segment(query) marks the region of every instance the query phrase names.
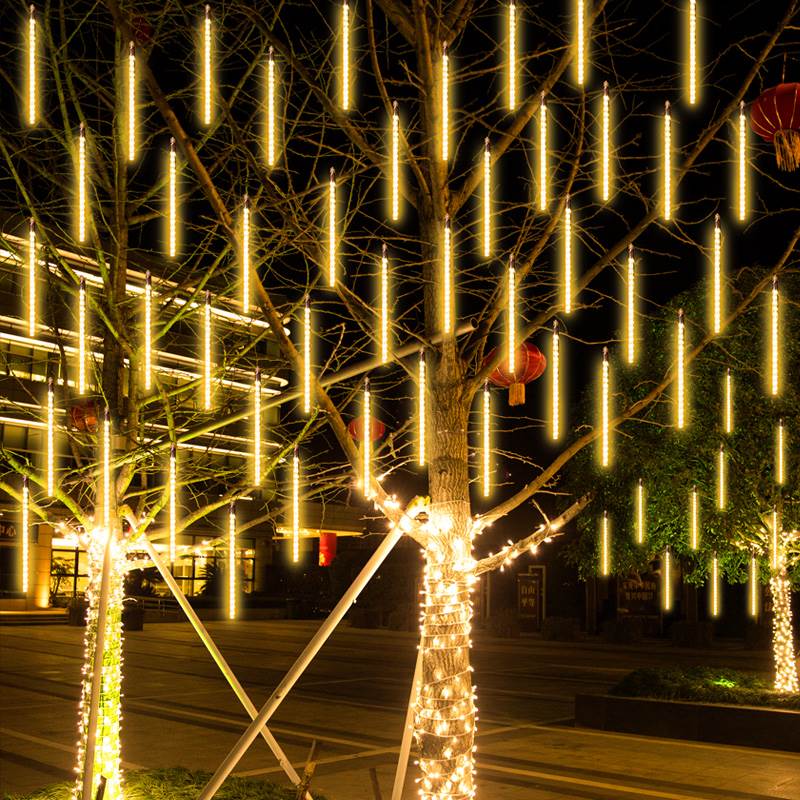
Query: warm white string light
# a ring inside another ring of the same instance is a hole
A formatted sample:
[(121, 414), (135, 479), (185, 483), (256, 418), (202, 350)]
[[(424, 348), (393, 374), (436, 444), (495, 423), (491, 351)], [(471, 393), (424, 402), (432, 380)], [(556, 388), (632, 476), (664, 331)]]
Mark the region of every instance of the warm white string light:
[(714, 334), (720, 334), (722, 327), (723, 301), (722, 294), (722, 246), (721, 239), (720, 218), (719, 214), (715, 214), (715, 220), (713, 236), (713, 272), (712, 279), (713, 285), (712, 308), (712, 322)]
[(37, 108), (37, 79), (36, 56), (37, 49), (36, 38), (36, 22), (35, 7), (32, 3), (29, 7), (28, 32), (28, 115), (28, 124), (32, 126), (36, 124)]
[(170, 448), (169, 469), (169, 485), (168, 489), (169, 493), (168, 503), (169, 507), (168, 511), (169, 539), (169, 558), (170, 564), (175, 565), (177, 556), (177, 466), (176, 445), (173, 443)]
[(207, 126), (211, 124), (211, 117), (212, 103), (211, 99), (212, 85), (211, 63), (212, 59), (212, 40), (211, 9), (208, 3), (205, 7), (203, 45), (203, 123)]
[(81, 121), (79, 130), (78, 153), (78, 241), (82, 244), (86, 239), (87, 194), (87, 169), (86, 138), (85, 125)]
[(604, 346), (603, 351), (601, 386), (601, 466), (608, 467), (610, 462), (610, 370), (608, 348)]
[(771, 523), (770, 528), (771, 542), (770, 553), (772, 570), (776, 572), (781, 564), (781, 530), (780, 519), (777, 507), (773, 507), (771, 514)]
[(508, 7), (508, 106), (511, 111), (516, 110), (517, 102), (517, 76), (516, 72), (517, 48), (517, 19), (516, 6), (514, 0), (511, 0)]
[(786, 482), (785, 457), (785, 427), (783, 417), (778, 422), (776, 438), (775, 469), (776, 481), (778, 485), (782, 485)]
[(662, 571), (662, 606), (664, 611), (671, 611), (672, 607), (672, 575), (671, 552), (668, 546), (664, 552)]
[(103, 521), (107, 529), (110, 529), (112, 524), (111, 509), (111, 498), (113, 477), (111, 467), (111, 427), (110, 412), (107, 406), (104, 413), (103, 436)]
[(267, 164), (271, 167), (275, 166), (276, 155), (276, 69), (273, 46), (269, 47), (267, 74)]
[(389, 269), (387, 251), (387, 246), (383, 242), (382, 249), (380, 275), (380, 354), (381, 364), (387, 364), (389, 357), (389, 320), (390, 316), (389, 301)]
[(548, 201), (547, 170), (547, 107), (545, 99), (545, 93), (542, 91), (539, 112), (539, 210), (543, 212), (547, 209)]
[(449, 126), (449, 57), (447, 51), (447, 45), (443, 42), (442, 47), (441, 74), (441, 81), (442, 85), (441, 92), (442, 96), (441, 119), (441, 144), (442, 148), (441, 152), (442, 160), (446, 162), (449, 158), (449, 139), (450, 135)]
[(300, 464), (296, 446), (295, 448), (292, 463), (292, 559), (293, 563), (297, 563), (299, 559), (300, 527)]
[(337, 253), (336, 230), (336, 194), (335, 171), (332, 166), (329, 173), (328, 210), (328, 278), (330, 287), (334, 287), (336, 280), (336, 259)]
[(169, 158), (168, 169), (168, 252), (170, 258), (175, 258), (177, 251), (177, 160), (176, 145), (174, 137), (170, 137), (170, 142), (168, 160)]
[(418, 399), (417, 403), (418, 407), (418, 462), (420, 466), (424, 466), (426, 462), (426, 396), (427, 386), (426, 367), (424, 351), (420, 349), (418, 368)]
[(348, 1), (344, 0), (341, 10), (341, 94), (342, 109), (349, 110), (350, 106), (350, 10)]
[(628, 251), (627, 272), (626, 289), (626, 311), (627, 351), (627, 360), (629, 364), (634, 364), (636, 359), (636, 276), (633, 244), (628, 244)]
[(399, 173), (400, 168), (399, 159), (399, 148), (400, 128), (398, 108), (398, 104), (396, 100), (393, 103), (391, 121), (391, 219), (396, 222), (399, 218)]
[(711, 604), (710, 613), (713, 618), (719, 617), (720, 612), (721, 591), (720, 580), (720, 576), (718, 556), (715, 552), (712, 557), (711, 568)]
[(777, 396), (780, 388), (779, 381), (779, 326), (780, 322), (779, 313), (779, 301), (780, 303), (777, 275), (772, 280), (770, 311), (770, 392), (772, 396)]
[(745, 221), (747, 213), (747, 123), (744, 101), (740, 101), (740, 105), (738, 125), (738, 151), (737, 155), (738, 167), (738, 217), (740, 221)]
[(678, 429), (684, 429), (686, 421), (686, 375), (685, 352), (685, 322), (683, 309), (678, 310), (677, 335), (677, 354), (676, 377), (676, 425)]
[(608, 81), (604, 81), (603, 87), (602, 106), (602, 151), (601, 155), (602, 173), (601, 177), (602, 181), (601, 190), (601, 194), (603, 201), (608, 201), (610, 197), (611, 169), (611, 156), (610, 152), (611, 148), (610, 117), (610, 101)]
[(691, 490), (690, 497), (690, 548), (696, 551), (699, 547), (700, 532), (699, 507), (699, 492), (695, 485)]
[(724, 425), (726, 434), (731, 434), (733, 430), (733, 387), (732, 374), (730, 368), (727, 367), (725, 381), (725, 408)]
[(483, 162), (483, 254), (484, 258), (489, 258), (491, 254), (491, 217), (492, 213), (491, 200), (491, 155), (490, 142), (487, 136), (484, 143)]
[(755, 553), (752, 553), (750, 558), (749, 579), (749, 600), (748, 609), (751, 617), (757, 617), (759, 613), (759, 592), (760, 587), (758, 561)]
[(228, 554), (228, 619), (233, 621), (236, 617), (237, 588), (236, 583), (236, 523), (235, 504), (232, 500), (229, 509)]
[(34, 219), (30, 218), (29, 222), (28, 243), (28, 329), (30, 337), (35, 337), (36, 333), (36, 310), (37, 300), (36, 285), (37, 259), (38, 253), (36, 237), (36, 229)]
[(484, 497), (489, 497), (491, 485), (490, 480), (491, 454), (491, 401), (488, 383), (484, 383), (482, 399), (482, 488)]
[(637, 545), (644, 545), (646, 534), (646, 521), (645, 492), (642, 478), (639, 478), (636, 489), (636, 527), (635, 536)]
[(87, 328), (87, 293), (85, 279), (82, 275), (79, 284), (78, 307), (78, 391), (81, 395), (86, 393), (87, 386), (86, 373), (86, 350)]
[(242, 262), (241, 266), (242, 272), (242, 313), (246, 315), (249, 313), (250, 305), (250, 280), (251, 258), (251, 213), (249, 196), (245, 194), (243, 203), (242, 236), (242, 249), (241, 256)]
[(362, 489), (365, 497), (370, 498), (372, 494), (371, 480), (372, 432), (371, 409), (371, 395), (369, 387), (369, 378), (365, 377), (364, 382), (362, 406), (362, 445), (363, 449), (362, 454)]
[(583, 86), (585, 81), (585, 52), (586, 48), (585, 35), (585, 5), (584, 0), (576, 0), (576, 78), (578, 86)]
[(563, 281), (564, 303), (564, 311), (566, 315), (572, 312), (573, 277), (572, 248), (572, 218), (571, 201), (568, 194), (565, 201), (564, 220), (564, 274)]
[(212, 408), (212, 373), (213, 369), (212, 340), (212, 317), (211, 308), (210, 291), (207, 290), (205, 294), (204, 313), (204, 373), (203, 377), (204, 387), (204, 409), (209, 412)]
[(52, 377), (48, 377), (47, 390), (47, 436), (46, 471), (47, 493), (48, 497), (53, 497), (55, 493), (55, 416), (54, 387)]
[(551, 437), (554, 441), (560, 438), (560, 350), (560, 337), (558, 321), (554, 320), (553, 325), (551, 355)]
[(604, 510), (602, 519), (601, 538), (601, 547), (600, 570), (601, 576), (606, 577), (610, 574), (611, 564), (611, 560), (610, 525), (608, 511)]
[(508, 371), (513, 377), (516, 372), (516, 273), (514, 263), (514, 256), (512, 252), (509, 256), (507, 283), (508, 300), (507, 303), (507, 349)]
[(127, 81), (128, 83), (128, 161), (134, 161), (136, 153), (136, 58), (135, 45), (132, 40), (129, 44)]
[(727, 502), (727, 460), (724, 446), (720, 445), (718, 452), (717, 462), (717, 505), (719, 510), (725, 510)]
[(152, 288), (151, 273), (147, 269), (145, 280), (144, 307), (144, 383), (145, 391), (150, 392), (152, 384)]
[(29, 488), (27, 476), (23, 476), (22, 490), (21, 525), (21, 542), (22, 554), (21, 576), (22, 592), (27, 595), (29, 588), (30, 558), (29, 556), (30, 536), (29, 511)]
[(253, 392), (253, 481), (256, 486), (261, 485), (262, 478), (262, 389), (261, 370), (257, 367), (255, 370)]
[(442, 277), (443, 307), (443, 322), (442, 326), (444, 335), (452, 332), (453, 323), (452, 319), (453, 311), (453, 285), (452, 250), (452, 239), (450, 217), (446, 215), (444, 224), (443, 245), (443, 273)]
[(697, 100), (697, 15), (696, 0), (689, 0), (688, 15), (688, 79), (689, 101), (689, 105), (695, 105)]
[(311, 378), (311, 316), (310, 305), (308, 296), (306, 296), (304, 304), (303, 329), (303, 410), (307, 415), (311, 410), (311, 399), (312, 395)]
[(664, 167), (663, 186), (664, 195), (663, 202), (664, 207), (663, 209), (664, 219), (668, 221), (672, 216), (672, 137), (670, 104), (667, 100), (665, 104), (663, 128)]

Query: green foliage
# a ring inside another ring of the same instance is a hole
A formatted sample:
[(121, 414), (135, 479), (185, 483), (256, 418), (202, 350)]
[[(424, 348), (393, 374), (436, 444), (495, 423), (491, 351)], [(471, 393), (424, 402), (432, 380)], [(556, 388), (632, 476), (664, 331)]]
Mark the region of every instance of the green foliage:
[[(598, 466), (595, 447), (584, 448), (564, 471), (565, 487), (576, 496), (592, 488), (597, 499), (578, 521), (580, 535), (567, 550), (567, 557), (585, 575), (597, 573), (601, 510), (608, 509), (612, 529), (613, 571), (620, 574), (649, 569), (668, 545), (680, 561), (689, 582), (705, 582), (712, 554), (718, 552), (721, 572), (732, 583), (746, 580), (750, 554), (755, 549), (761, 556), (762, 580), (767, 578), (768, 523), (773, 504), (782, 502), (784, 530), (800, 528), (800, 483), (796, 479), (796, 443), (800, 438), (800, 400), (792, 374), (800, 365), (800, 321), (786, 298), (798, 296), (800, 281), (789, 275), (781, 282), (781, 353), (783, 390), (778, 398), (770, 397), (767, 385), (769, 289), (687, 367), (687, 425), (683, 431), (675, 429), (675, 383), (639, 415), (619, 426), (613, 434), (612, 465), (607, 471)], [(642, 325), (637, 366), (624, 364), (622, 348), (612, 355), (613, 414), (646, 397), (674, 369), (677, 310), (685, 310), (688, 353), (708, 334), (707, 290), (703, 281)], [(787, 482), (779, 494), (775, 484), (775, 444), (778, 419), (783, 418), (787, 437), (786, 458)], [(640, 477), (646, 492), (646, 541), (644, 547), (635, 544), (635, 490)], [(690, 492), (697, 485), (700, 498), (700, 547), (696, 553), (689, 547)], [(726, 450), (727, 506), (723, 512), (717, 508), (717, 455), (721, 443)], [(727, 368), (731, 368), (734, 400), (734, 432), (728, 436), (724, 431), (724, 387)], [(738, 304), (764, 274), (753, 271), (741, 273), (728, 302)], [(596, 420), (596, 387), (590, 387), (581, 399), (580, 418)], [(797, 542), (790, 551), (790, 563), (798, 563)]]
[[(126, 800), (195, 800), (210, 777), (210, 773), (179, 768), (125, 772), (123, 779), (124, 791)], [(296, 790), (291, 787), (280, 786), (268, 781), (240, 778), (228, 778), (216, 796), (220, 800), (295, 800)], [(27, 795), (6, 795), (4, 800), (71, 800), (75, 783), (71, 781), (42, 789)], [(325, 800), (322, 796), (312, 792), (317, 800)]]
[(645, 697), (672, 700), (680, 700), (739, 705), (766, 706), (787, 709), (800, 709), (800, 694), (787, 694), (774, 691), (770, 681), (757, 675), (724, 668), (714, 668), (699, 666), (683, 669), (676, 667), (639, 669), (630, 673), (609, 691), (613, 695), (631, 697)]

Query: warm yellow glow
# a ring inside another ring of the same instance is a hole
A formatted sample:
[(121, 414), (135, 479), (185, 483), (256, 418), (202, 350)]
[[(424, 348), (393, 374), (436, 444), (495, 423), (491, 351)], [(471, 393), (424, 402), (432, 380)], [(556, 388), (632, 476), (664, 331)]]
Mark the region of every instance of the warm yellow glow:
[(717, 463), (717, 505), (720, 510), (725, 510), (727, 502), (727, 493), (726, 454), (723, 446), (721, 445), (718, 452)]
[(662, 572), (662, 604), (664, 611), (671, 611), (672, 607), (672, 576), (671, 553), (669, 548), (665, 548), (664, 554)]
[(206, 290), (204, 310), (204, 409), (209, 412), (212, 408), (212, 377), (213, 365), (212, 342), (212, 316), (211, 309), (210, 292)]
[(672, 216), (672, 138), (670, 104), (667, 100), (665, 103), (663, 139), (664, 157), (664, 167), (663, 186), (664, 196), (663, 201), (664, 207), (663, 212), (665, 220), (670, 220)]
[(250, 281), (251, 259), (251, 213), (249, 196), (245, 195), (243, 204), (242, 237), (241, 267), (242, 271), (242, 313), (246, 315), (250, 309)]
[(516, 53), (517, 49), (516, 38), (517, 34), (516, 29), (517, 25), (516, 6), (513, 0), (509, 3), (508, 12), (508, 104), (509, 110), (515, 111), (517, 103), (517, 86), (516, 63)]
[(774, 507), (771, 514), (771, 525), (770, 527), (771, 541), (770, 553), (772, 570), (777, 571), (781, 563), (781, 531), (780, 520), (777, 508)]
[(733, 392), (732, 375), (729, 367), (726, 372), (725, 385), (725, 432), (730, 435), (733, 431)]
[(800, 691), (800, 684), (795, 656), (794, 638), (792, 618), (792, 584), (784, 563), (780, 571), (770, 577), (770, 591), (772, 599), (773, 629), (773, 650), (775, 666), (774, 690), (783, 693), (795, 693)]
[(48, 497), (53, 497), (55, 492), (55, 417), (54, 394), (53, 379), (48, 377), (47, 398), (47, 436), (46, 471), (47, 493)]
[(87, 386), (86, 375), (86, 348), (87, 326), (87, 301), (85, 279), (81, 276), (79, 286), (78, 309), (78, 391), (81, 395), (85, 394)]
[(714, 233), (713, 274), (712, 278), (713, 284), (712, 311), (712, 329), (716, 335), (722, 330), (722, 232), (719, 226), (719, 214), (714, 214)]
[(759, 613), (759, 587), (760, 589), (758, 562), (755, 554), (751, 554), (749, 573), (749, 585), (748, 600), (749, 598), (748, 608), (750, 616), (757, 617)]
[(371, 397), (369, 387), (369, 379), (365, 377), (364, 384), (362, 407), (362, 487), (365, 498), (371, 497), (371, 467), (372, 445), (371, 434), (372, 430), (371, 419)]
[(262, 479), (262, 385), (260, 368), (256, 368), (254, 377), (253, 398), (253, 479), (255, 485), (260, 486)]
[(442, 286), (443, 297), (442, 301), (443, 305), (443, 316), (442, 325), (443, 333), (451, 334), (453, 325), (452, 319), (453, 309), (453, 295), (452, 246), (451, 226), (449, 215), (445, 218), (443, 242), (443, 263)]
[(144, 383), (145, 391), (150, 392), (152, 384), (152, 294), (151, 275), (149, 269), (146, 273), (144, 300), (144, 310), (145, 314), (144, 327)]
[(35, 337), (36, 333), (36, 306), (37, 302), (36, 283), (37, 251), (36, 232), (34, 219), (32, 217), (29, 222), (28, 253), (28, 329), (30, 337)]
[(449, 158), (449, 138), (450, 134), (449, 127), (449, 59), (447, 51), (447, 45), (443, 42), (442, 49), (441, 76), (442, 90), (441, 88), (442, 99), (441, 118), (442, 160), (446, 162)]
[(772, 283), (770, 313), (770, 392), (775, 397), (779, 392), (779, 321), (779, 293), (777, 277), (774, 277)]
[(611, 144), (610, 140), (611, 136), (610, 131), (610, 99), (609, 95), (608, 82), (605, 81), (603, 87), (602, 110), (602, 145), (601, 162), (602, 166), (601, 183), (601, 196), (604, 201), (608, 201), (610, 197), (610, 175), (611, 163), (610, 150)]
[(685, 333), (685, 324), (683, 310), (678, 311), (677, 336), (677, 353), (676, 376), (676, 425), (679, 430), (685, 428), (686, 394)]
[(627, 360), (629, 364), (635, 363), (636, 357), (636, 280), (634, 250), (633, 245), (629, 243), (628, 250), (627, 275), (626, 286), (626, 311), (627, 351)]
[(544, 212), (547, 208), (548, 202), (547, 171), (547, 109), (544, 92), (542, 92), (539, 113), (539, 210)]
[(380, 279), (380, 354), (381, 364), (387, 364), (389, 357), (389, 320), (390, 316), (389, 301), (389, 270), (386, 244), (384, 242), (382, 249)]
[(87, 187), (86, 140), (84, 122), (80, 126), (78, 148), (78, 241), (82, 243), (86, 241), (87, 192)]
[(584, 0), (576, 0), (576, 78), (578, 86), (583, 86), (585, 81), (585, 5)]
[(399, 127), (399, 117), (397, 101), (394, 100), (391, 123), (391, 219), (396, 222), (399, 218), (399, 138), (400, 134)]
[(484, 258), (489, 258), (491, 253), (491, 155), (489, 139), (486, 137), (483, 156), (483, 254)]
[(36, 125), (37, 99), (36, 49), (36, 26), (35, 7), (32, 3), (29, 8), (28, 34), (28, 125)]
[(696, 0), (689, 0), (688, 17), (688, 57), (689, 61), (688, 68), (688, 75), (689, 105), (695, 105), (697, 101), (697, 15)]
[(231, 502), (229, 510), (228, 562), (228, 617), (230, 621), (236, 618), (236, 603), (237, 599), (236, 582), (236, 525), (235, 504)]
[(554, 321), (553, 326), (551, 356), (551, 438), (554, 440), (560, 439), (560, 335), (557, 321)]
[(311, 410), (311, 398), (312, 394), (311, 379), (311, 317), (310, 306), (308, 297), (306, 297), (304, 305), (303, 334), (303, 410), (307, 415)]
[(508, 339), (507, 346), (508, 372), (513, 376), (516, 371), (516, 273), (514, 265), (514, 255), (510, 254), (509, 259), (507, 285), (508, 296), (507, 313), (507, 335)]
[(564, 300), (564, 311), (566, 315), (572, 312), (573, 278), (572, 247), (572, 215), (570, 197), (567, 196), (565, 205), (564, 228), (564, 273), (563, 284)]
[(610, 463), (610, 387), (608, 349), (604, 346), (603, 353), (601, 387), (601, 465), (606, 468)]
[(690, 496), (690, 549), (697, 550), (699, 546), (700, 531), (699, 512), (699, 495), (697, 487), (693, 487)]
[(610, 572), (611, 553), (610, 552), (610, 526), (608, 512), (604, 510), (602, 519), (601, 540), (600, 567), (600, 572), (603, 577), (608, 576)]
[(211, 111), (212, 103), (211, 99), (212, 85), (211, 63), (212, 57), (211, 51), (212, 47), (212, 37), (210, 4), (205, 6), (203, 46), (203, 123), (207, 126), (211, 124)]
[(490, 491), (491, 442), (490, 441), (491, 421), (490, 417), (491, 413), (491, 402), (488, 384), (484, 384), (482, 403), (482, 480), (483, 497), (489, 497)]
[(346, 0), (342, 3), (341, 16), (341, 76), (342, 108), (347, 111), (350, 107), (350, 9), (349, 4)]
[(737, 156), (738, 164), (738, 217), (740, 221), (745, 221), (747, 214), (747, 177), (746, 173), (747, 161), (747, 124), (744, 101), (741, 100), (738, 127), (738, 152)]
[(172, 136), (170, 140), (169, 157), (168, 196), (169, 209), (168, 212), (168, 250), (170, 258), (175, 258), (177, 250), (177, 158), (175, 140)]
[(715, 552), (712, 558), (711, 567), (711, 605), (710, 610), (711, 616), (715, 618), (719, 616), (720, 610), (720, 601), (721, 593), (719, 567), (718, 557)]
[(29, 578), (30, 566), (29, 549), (30, 541), (29, 537), (30, 533), (29, 528), (29, 489), (27, 476), (23, 477), (21, 518), (21, 545), (22, 553), (21, 576), (22, 592), (27, 595), (29, 588)]
[(336, 257), (337, 253), (336, 232), (336, 195), (335, 170), (331, 166), (329, 176), (328, 233), (328, 272), (329, 286), (334, 288), (336, 280)]
[(426, 371), (426, 367), (424, 355), (424, 351), (420, 350), (418, 370), (418, 448), (418, 462), (420, 466), (425, 465), (426, 461), (426, 392), (427, 388)]
[(111, 490), (113, 477), (111, 467), (111, 425), (109, 409), (106, 407), (104, 416), (103, 433), (103, 518), (104, 524), (108, 529), (112, 523), (111, 512)]
[(136, 112), (135, 108), (136, 102), (136, 64), (135, 45), (131, 41), (129, 45), (128, 64), (128, 73), (127, 77), (128, 85), (128, 161), (134, 161), (136, 152)]
[(644, 544), (646, 534), (645, 519), (645, 496), (643, 482), (641, 478), (638, 481), (636, 491), (636, 543), (640, 545)]
[(276, 78), (273, 46), (269, 46), (267, 84), (267, 164), (271, 167), (275, 165), (276, 155)]
[(777, 426), (775, 461), (776, 465), (776, 481), (779, 485), (783, 485), (786, 479), (785, 470), (785, 426), (782, 417)]
[(170, 564), (174, 564), (176, 560), (177, 532), (177, 476), (176, 447), (173, 443), (170, 448), (169, 469), (169, 485), (168, 489), (169, 493), (168, 503), (169, 547), (169, 558)]
[(300, 464), (296, 448), (295, 450), (292, 462), (292, 559), (295, 564), (299, 561), (300, 523)]

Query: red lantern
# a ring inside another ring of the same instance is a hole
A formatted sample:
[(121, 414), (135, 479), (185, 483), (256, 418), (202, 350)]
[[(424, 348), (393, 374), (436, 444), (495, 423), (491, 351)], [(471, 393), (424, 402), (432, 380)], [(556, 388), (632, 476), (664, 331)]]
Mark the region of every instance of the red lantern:
[[(509, 389), (509, 405), (514, 406), (525, 404), (525, 385), (539, 378), (544, 372), (546, 368), (546, 359), (543, 353), (534, 345), (524, 341), (517, 349), (515, 355), (515, 368), (513, 373), (509, 370), (508, 357), (501, 362), (489, 376), (489, 380), (493, 385)], [(497, 353), (496, 349), (490, 352), (483, 363), (487, 363), (494, 359)]]
[(750, 124), (754, 132), (767, 141), (772, 141), (775, 150), (776, 160), (780, 170), (793, 171), (800, 167), (800, 83), (783, 83), (764, 92), (751, 104)]
[(319, 567), (329, 567), (336, 556), (337, 548), (337, 536), (335, 532), (320, 532), (319, 539)]
[(96, 403), (92, 400), (88, 400), (77, 404), (70, 407), (69, 412), (70, 420), (74, 428), (82, 432), (88, 432), (93, 433), (97, 431), (98, 427), (98, 412)]
[[(371, 416), (370, 423), (370, 440), (373, 442), (380, 440), (385, 435), (386, 427), (383, 422)], [(363, 441), (363, 418), (359, 416), (351, 420), (348, 425), (348, 431), (353, 439), (358, 442)]]

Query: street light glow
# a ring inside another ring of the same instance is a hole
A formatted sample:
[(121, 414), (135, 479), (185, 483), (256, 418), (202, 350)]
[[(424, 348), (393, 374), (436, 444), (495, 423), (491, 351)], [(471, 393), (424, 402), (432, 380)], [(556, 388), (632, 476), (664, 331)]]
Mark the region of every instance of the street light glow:
[(48, 377), (47, 392), (47, 442), (46, 465), (46, 471), (47, 493), (48, 497), (53, 497), (55, 492), (55, 420), (54, 389), (52, 377)]
[(482, 400), (482, 485), (484, 498), (489, 497), (490, 491), (490, 470), (491, 450), (490, 435), (491, 429), (490, 425), (491, 405), (490, 392), (488, 387), (488, 383), (484, 383)]
[(554, 320), (553, 325), (551, 355), (551, 437), (554, 441), (560, 439), (560, 338), (558, 321)]
[(484, 142), (483, 163), (483, 254), (484, 258), (489, 258), (491, 254), (491, 154), (489, 138), (487, 137)]
[(30, 337), (35, 337), (36, 333), (36, 305), (37, 301), (36, 284), (37, 251), (36, 232), (34, 218), (30, 218), (29, 222), (28, 245), (28, 328)]

